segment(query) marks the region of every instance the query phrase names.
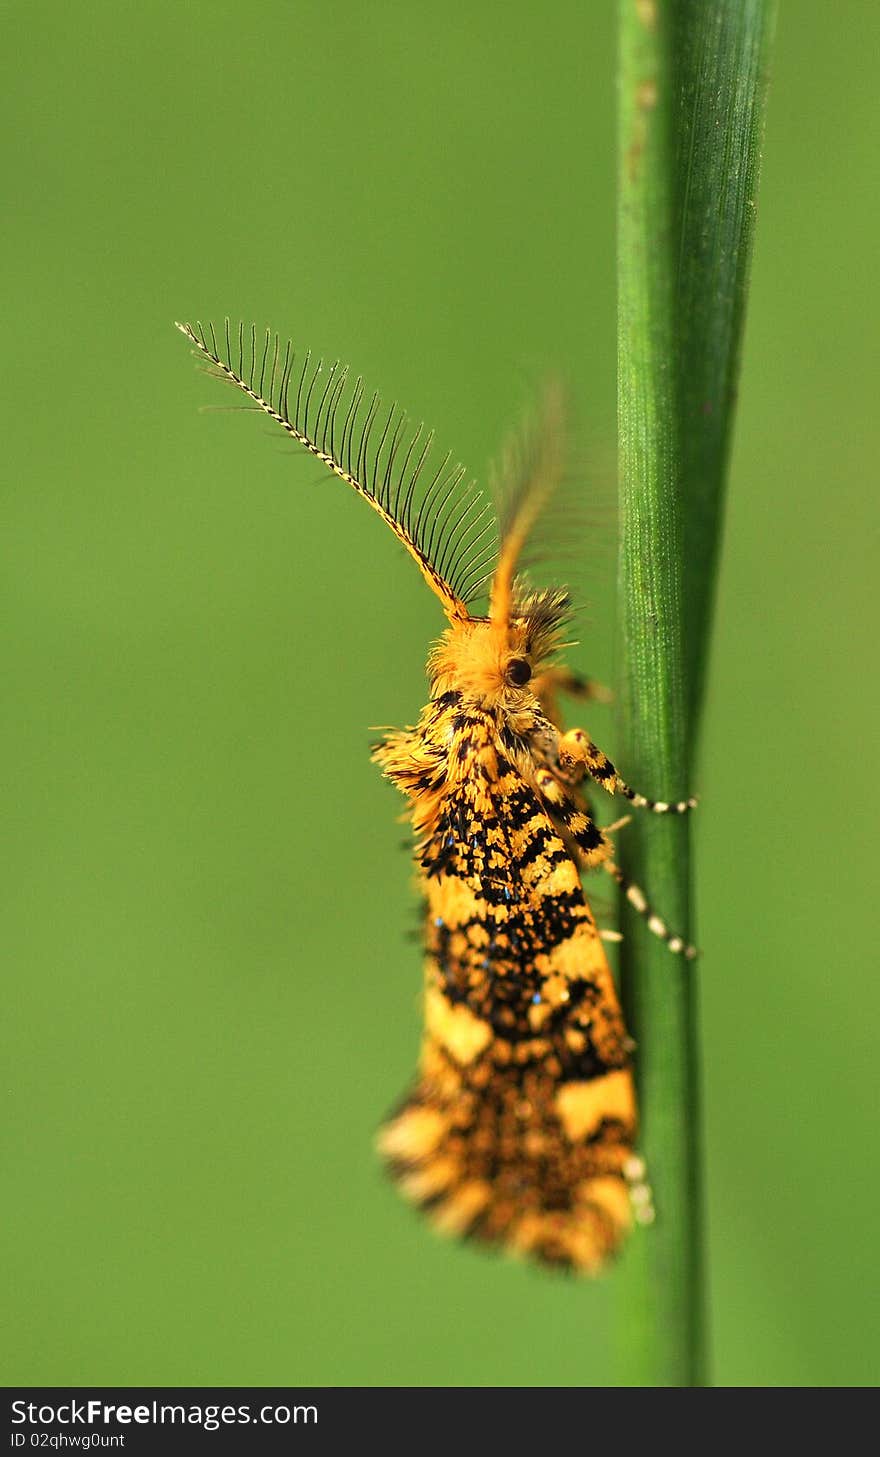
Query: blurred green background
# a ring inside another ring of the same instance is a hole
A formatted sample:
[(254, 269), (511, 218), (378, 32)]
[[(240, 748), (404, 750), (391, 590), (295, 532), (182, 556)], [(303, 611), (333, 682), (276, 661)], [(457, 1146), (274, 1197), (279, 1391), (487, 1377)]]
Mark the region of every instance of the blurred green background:
[[(38, 2), (8, 13), (3, 83), (5, 363), (3, 554), (6, 808), (5, 1218), (4, 1379), (28, 1383), (605, 1384), (611, 1380), (615, 1276), (592, 1285), (556, 1278), (436, 1239), (383, 1181), (371, 1148), (375, 1125), (409, 1079), (419, 1042), (416, 913), (395, 796), (367, 759), (372, 725), (411, 722), (423, 702), (425, 650), (442, 619), (411, 563), (363, 505), (250, 416), (197, 412), (236, 401), (198, 374), (172, 319), (244, 315), (345, 359), (420, 416), (480, 475), (533, 381), (552, 365), (570, 377), (593, 446), (610, 448), (615, 405), (613, 5), (445, 4), (214, 3), (74, 6)], [(876, 190), (876, 5), (783, 4), (775, 53), (729, 514), (699, 783), (698, 868), (714, 1363), (719, 1384), (869, 1384), (877, 1377), (877, 978), (876, 589)], [(610, 677), (613, 606), (606, 545), (578, 664)], [(614, 721), (598, 708), (590, 728), (613, 751)]]

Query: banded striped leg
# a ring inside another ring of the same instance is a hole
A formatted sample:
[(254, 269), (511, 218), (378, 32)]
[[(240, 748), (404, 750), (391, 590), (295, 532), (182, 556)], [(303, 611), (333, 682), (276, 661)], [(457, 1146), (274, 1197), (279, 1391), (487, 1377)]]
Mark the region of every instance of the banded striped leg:
[[(628, 880), (612, 858), (613, 846), (608, 835), (628, 824), (629, 815), (603, 831), (594, 822), (580, 791), (562, 783), (547, 769), (541, 769), (536, 776), (536, 784), (549, 813), (575, 847), (577, 860), (587, 869), (601, 865), (622, 888), (629, 902), (646, 919), (649, 930), (665, 942), (669, 950), (690, 960), (697, 956), (697, 950), (676, 933), (670, 931), (661, 917), (654, 912), (641, 888)], [(612, 932), (602, 936), (606, 941), (622, 940), (619, 933)]]
[(621, 887), (629, 903), (646, 921), (649, 930), (660, 939), (664, 941), (670, 951), (683, 956), (688, 960), (694, 959), (698, 954), (697, 948), (684, 941), (683, 937), (670, 931), (661, 917), (654, 912), (641, 888), (626, 877), (618, 865), (610, 858), (603, 861), (603, 868)]
[(628, 1184), (634, 1219), (638, 1224), (647, 1225), (653, 1223), (656, 1218), (651, 1187), (647, 1180), (647, 1172), (644, 1160), (638, 1154), (634, 1154), (628, 1159), (624, 1169), (624, 1175)]
[(668, 813), (683, 814), (697, 806), (696, 798), (675, 802), (650, 799), (635, 791), (622, 780), (609, 758), (593, 742), (584, 729), (576, 728), (560, 736), (558, 747), (558, 762), (560, 770), (572, 782), (576, 783), (586, 773), (611, 794), (619, 793), (637, 808), (645, 808), (655, 813)]
[(592, 868), (606, 861), (613, 852), (613, 846), (593, 820), (585, 803), (569, 791), (549, 769), (542, 768), (537, 771), (535, 780), (537, 788), (551, 817), (577, 849), (577, 857), (585, 867)]
[(613, 694), (609, 688), (595, 680), (576, 673), (564, 666), (558, 666), (550, 669), (555, 687), (569, 696), (583, 700), (590, 700), (607, 704), (613, 702)]
[(611, 703), (614, 697), (608, 688), (594, 680), (575, 673), (563, 666), (549, 666), (534, 681), (533, 688), (545, 712), (554, 724), (558, 725), (560, 721), (557, 702), (559, 692), (580, 700), (589, 700), (605, 704)]
[(562, 717), (559, 704), (559, 692), (583, 700), (589, 699), (597, 702), (608, 703), (612, 701), (612, 695), (608, 689), (593, 680), (580, 676), (561, 666), (551, 666), (543, 671), (534, 681), (534, 691), (546, 716), (557, 729), (562, 733)]

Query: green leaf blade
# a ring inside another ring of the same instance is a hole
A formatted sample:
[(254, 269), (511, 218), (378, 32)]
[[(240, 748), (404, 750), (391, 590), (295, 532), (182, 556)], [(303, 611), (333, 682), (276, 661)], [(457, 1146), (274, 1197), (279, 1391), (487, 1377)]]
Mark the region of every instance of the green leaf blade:
[[(770, 0), (620, 0), (619, 265), (618, 396), (619, 407), (621, 688), (622, 770), (633, 787), (654, 798), (681, 799), (689, 794), (707, 652), (752, 239), (767, 59), (774, 15)], [(707, 1382), (696, 987), (693, 964), (677, 958), (631, 913), (623, 917), (622, 994), (634, 1037), (642, 1116), (642, 1145), (655, 1195), (656, 1226), (635, 1238), (622, 1270), (621, 1384), (691, 1386)], [(625, 833), (625, 872), (648, 891), (652, 905), (675, 932), (692, 939), (690, 822), (671, 818), (631, 826)]]

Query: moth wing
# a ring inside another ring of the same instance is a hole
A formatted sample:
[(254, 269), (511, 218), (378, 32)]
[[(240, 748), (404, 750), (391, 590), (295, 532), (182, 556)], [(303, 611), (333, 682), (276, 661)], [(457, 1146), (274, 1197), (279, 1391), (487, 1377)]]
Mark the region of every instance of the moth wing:
[(419, 1076), (407, 1099), (385, 1124), (379, 1144), (404, 1194), (430, 1210), (436, 1226), (449, 1233), (469, 1233), (512, 1250), (595, 1272), (630, 1228), (630, 1207), (625, 1173), (635, 1134), (635, 1101), (625, 1033), (603, 946), (585, 900), (578, 872), (534, 786), (497, 748), (493, 765), (488, 745), (444, 796), (422, 854), (429, 904), (426, 958), (425, 1031)]

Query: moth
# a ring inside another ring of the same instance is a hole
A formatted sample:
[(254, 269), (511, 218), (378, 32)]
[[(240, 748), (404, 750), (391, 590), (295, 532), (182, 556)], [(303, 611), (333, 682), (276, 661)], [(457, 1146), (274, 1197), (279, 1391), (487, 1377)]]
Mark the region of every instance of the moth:
[(231, 331), (227, 321), (219, 343), (213, 326), (178, 324), (213, 374), (227, 381), (368, 502), (409, 552), (443, 608), (448, 624), (428, 657), (429, 699), (416, 726), (386, 733), (372, 756), (404, 797), (414, 836), (416, 870), (425, 910), (424, 1033), (418, 1072), (409, 1091), (379, 1132), (379, 1149), (400, 1190), (448, 1234), (469, 1235), (506, 1250), (592, 1274), (616, 1251), (635, 1220), (653, 1216), (643, 1163), (635, 1151), (638, 1123), (631, 1050), (600, 930), (585, 898), (581, 872), (601, 869), (624, 886), (629, 899), (674, 953), (695, 954), (650, 908), (641, 890), (626, 883), (614, 860), (612, 828), (599, 828), (586, 793), (589, 782), (653, 813), (685, 813), (696, 801), (658, 802), (632, 790), (582, 727), (563, 731), (558, 708), (559, 692), (590, 699), (600, 691), (558, 661), (571, 609), (564, 589), (531, 587), (520, 568), (523, 552), (561, 471), (561, 399), (550, 389), (535, 428), (508, 468), (498, 513), (449, 454), (434, 462), (433, 437), (334, 363), (327, 368), (254, 328)]

